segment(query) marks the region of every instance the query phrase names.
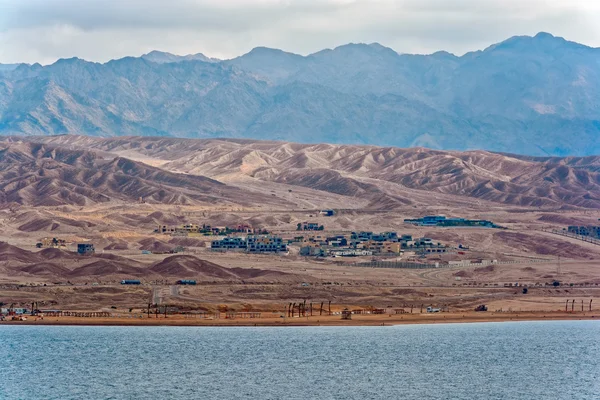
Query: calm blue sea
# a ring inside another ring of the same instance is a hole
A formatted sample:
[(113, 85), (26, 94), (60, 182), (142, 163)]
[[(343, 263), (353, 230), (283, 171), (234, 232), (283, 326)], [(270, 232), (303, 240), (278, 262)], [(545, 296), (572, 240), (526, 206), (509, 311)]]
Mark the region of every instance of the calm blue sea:
[(387, 327), (219, 328), (173, 327), (60, 327), (0, 326), (0, 399), (361, 399), (503, 399), (600, 399), (600, 322), (592, 321), (570, 322), (535, 322), (422, 325)]

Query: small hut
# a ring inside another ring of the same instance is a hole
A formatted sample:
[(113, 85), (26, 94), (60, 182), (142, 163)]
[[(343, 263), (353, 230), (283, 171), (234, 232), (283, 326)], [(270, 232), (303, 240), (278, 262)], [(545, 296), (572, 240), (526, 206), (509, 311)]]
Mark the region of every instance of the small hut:
[(351, 320), (352, 314), (352, 312), (346, 308), (342, 311), (341, 318), (343, 320)]

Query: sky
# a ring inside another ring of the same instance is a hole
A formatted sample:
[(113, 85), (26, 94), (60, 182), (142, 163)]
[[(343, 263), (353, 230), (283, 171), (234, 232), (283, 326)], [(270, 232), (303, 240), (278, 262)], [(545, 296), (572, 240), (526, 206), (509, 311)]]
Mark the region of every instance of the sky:
[(91, 61), (103, 62), (126, 56), (138, 56), (155, 49), (181, 55), (199, 53), (218, 58), (232, 58), (243, 54), (258, 46), (274, 47), (303, 55), (349, 43), (379, 43), (401, 53), (427, 54), (443, 49), (460, 56), (468, 51), (479, 50), (515, 35), (533, 35), (542, 31), (595, 47), (600, 47), (600, 4), (599, 0), (167, 0), (0, 0), (0, 63), (35, 62), (49, 64), (60, 58), (78, 57)]

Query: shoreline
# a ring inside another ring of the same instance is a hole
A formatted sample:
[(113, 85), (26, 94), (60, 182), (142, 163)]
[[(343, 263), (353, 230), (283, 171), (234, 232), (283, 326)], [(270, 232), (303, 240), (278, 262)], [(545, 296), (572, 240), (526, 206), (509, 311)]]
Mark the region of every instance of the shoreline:
[(570, 313), (560, 312), (542, 312), (484, 313), (475, 312), (453, 313), (419, 314), (378, 315), (353, 315), (351, 320), (342, 320), (340, 316), (323, 316), (284, 318), (263, 317), (259, 318), (215, 319), (197, 319), (176, 315), (158, 318), (108, 317), (91, 318), (79, 317), (46, 317), (42, 318), (30, 317), (25, 321), (1, 321), (0, 325), (55, 326), (185, 326), (208, 327), (275, 327), (324, 326), (383, 326), (429, 324), (452, 323), (480, 323), (503, 322), (534, 321), (600, 320), (600, 311), (596, 312)]

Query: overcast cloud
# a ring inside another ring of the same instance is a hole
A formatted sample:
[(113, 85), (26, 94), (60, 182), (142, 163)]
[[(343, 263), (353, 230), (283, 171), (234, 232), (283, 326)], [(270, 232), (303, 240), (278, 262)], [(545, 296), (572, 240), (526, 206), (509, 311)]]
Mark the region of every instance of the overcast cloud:
[(531, 35), (544, 31), (595, 47), (600, 47), (600, 1), (594, 0), (212, 0), (0, 0), (0, 63), (29, 62), (51, 63), (60, 58), (77, 57), (100, 62), (131, 55), (137, 56), (155, 49), (179, 54), (202, 53), (211, 57), (230, 58), (243, 54), (257, 46), (273, 47), (301, 54), (305, 54), (351, 42), (378, 42), (401, 53), (431, 53), (442, 49), (459, 55), (468, 51), (480, 49), (514, 35)]

